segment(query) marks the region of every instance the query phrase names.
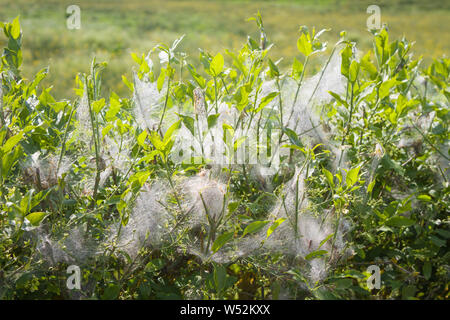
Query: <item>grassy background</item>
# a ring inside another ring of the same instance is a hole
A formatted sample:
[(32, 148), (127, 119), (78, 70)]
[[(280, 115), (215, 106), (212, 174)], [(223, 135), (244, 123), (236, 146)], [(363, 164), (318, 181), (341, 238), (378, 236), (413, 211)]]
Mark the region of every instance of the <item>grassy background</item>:
[[(50, 65), (50, 75), (44, 84), (54, 86), (53, 93), (58, 98), (70, 98), (74, 96), (73, 89), (77, 72), (87, 72), (94, 54), (99, 60), (108, 61), (108, 67), (104, 74), (105, 94), (112, 90), (124, 95), (128, 91), (121, 81), (122, 73), (130, 77), (133, 64), (130, 52), (145, 53), (158, 42), (170, 43), (181, 35), (187, 34), (180, 48), (192, 56), (198, 56), (197, 48), (203, 48), (212, 53), (241, 47), (248, 34), (257, 38), (255, 23), (245, 20), (261, 10), (269, 40), (275, 44), (272, 54), (274, 58), (284, 57), (284, 66), (288, 65), (297, 54), (296, 43), (299, 25), (332, 29), (324, 38), (334, 44), (341, 30), (346, 30), (350, 39), (357, 41), (359, 49), (368, 50), (372, 37), (366, 29), (367, 14), (366, 9), (369, 4), (377, 4), (381, 6), (382, 22), (388, 24), (391, 37), (396, 38), (405, 35), (409, 40), (416, 41), (415, 52), (426, 56), (426, 62), (448, 53), (450, 48), (450, 35), (447, 24), (450, 19), (449, 1), (433, 0), (415, 0), (367, 1), (363, 0), (275, 1), (221, 1), (113, 0), (79, 1), (53, 0), (0, 0), (0, 20), (11, 20), (19, 14), (24, 32), (23, 46), (24, 54), (24, 76), (29, 77), (42, 68)], [(81, 30), (68, 30), (66, 26), (66, 7), (77, 3), (81, 9)]]

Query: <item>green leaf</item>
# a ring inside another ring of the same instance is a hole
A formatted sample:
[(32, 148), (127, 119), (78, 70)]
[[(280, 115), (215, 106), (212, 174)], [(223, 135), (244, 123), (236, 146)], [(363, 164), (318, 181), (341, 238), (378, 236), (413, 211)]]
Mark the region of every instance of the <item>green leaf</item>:
[(218, 293), (221, 293), (224, 289), (226, 285), (227, 276), (226, 269), (223, 265), (215, 264), (214, 265), (214, 273), (213, 273), (215, 288)]
[(223, 139), (226, 139), (228, 134), (231, 139), (234, 135), (234, 131), (235, 132), (233, 128), (233, 127), (226, 123), (223, 123), (222, 126), (224, 132), (224, 136)]
[(310, 41), (308, 39), (305, 33), (302, 33), (302, 34), (298, 40), (297, 43), (297, 47), (299, 51), (300, 52), (305, 56), (309, 56), (312, 52), (312, 45)]
[(147, 136), (147, 131), (144, 131), (140, 134), (139, 135), (137, 139), (138, 144), (144, 148), (146, 147), (145, 140)]
[(387, 220), (385, 224), (389, 226), (396, 227), (407, 227), (412, 225), (416, 222), (414, 220), (407, 218), (403, 216), (395, 216)]
[(117, 298), (120, 292), (120, 286), (115, 284), (109, 284), (107, 288), (105, 289), (103, 295), (100, 297), (104, 300), (113, 300)]
[(299, 80), (303, 71), (304, 67), (304, 65), (294, 57), (294, 59), (292, 67), (292, 74), (291, 74), (293, 79), (298, 80)]
[(105, 115), (105, 119), (108, 121), (112, 121), (116, 119), (116, 116), (119, 111), (120, 111), (121, 105), (118, 95), (113, 92), (112, 92), (110, 96), (110, 105), (108, 110)]
[(334, 233), (333, 233), (329, 235), (324, 239), (320, 242), (318, 249), (319, 249), (330, 239), (331, 239), (332, 236), (333, 238)]
[(187, 65), (188, 69), (191, 75), (200, 87), (203, 89), (205, 88), (206, 82), (204, 78), (196, 72), (196, 70), (194, 66), (190, 64)]
[(50, 190), (46, 191), (48, 192), (41, 191), (32, 197), (30, 204), (30, 210), (36, 206), (48, 196), (50, 192)]
[(211, 114), (213, 115), (209, 115), (207, 119), (208, 126), (208, 130), (209, 129), (215, 126), (217, 122), (217, 120), (220, 115), (221, 114)]
[(160, 138), (158, 133), (154, 131), (152, 131), (149, 137), (150, 141), (156, 149), (160, 151), (164, 150), (164, 145)]
[(342, 300), (343, 298), (339, 296), (336, 292), (333, 292), (328, 289), (324, 287), (318, 287), (316, 291), (315, 289), (313, 292), (314, 297), (319, 300)]
[(9, 138), (3, 146), (2, 149), (3, 153), (5, 154), (12, 150), (21, 140), (23, 137), (24, 133), (22, 132), (19, 133)]
[(380, 100), (386, 97), (390, 94), (390, 90), (396, 85), (398, 84), (398, 81), (394, 78), (384, 82), (380, 85), (379, 92), (379, 96)]
[(342, 176), (341, 172), (337, 172), (335, 175), (335, 176), (338, 180), (340, 185), (342, 182)]
[(432, 199), (430, 196), (424, 194), (422, 195), (417, 196), (417, 199), (425, 202), (429, 202), (433, 200)]
[(370, 53), (371, 53), (370, 51), (361, 59), (360, 64), (363, 69), (367, 71), (372, 79), (377, 75), (377, 69), (370, 59)]
[(372, 181), (369, 184), (367, 188), (367, 193), (371, 193), (375, 185), (376, 181), (376, 177), (374, 177)]
[(404, 169), (398, 162), (394, 160), (386, 153), (381, 160), (380, 163), (384, 169), (392, 169), (394, 170), (401, 175), (405, 174), (404, 173)]
[(432, 243), (439, 247), (443, 247), (446, 246), (446, 240), (441, 239), (438, 237), (434, 236), (430, 236), (430, 239)]
[(2, 155), (1, 162), (1, 168), (0, 172), (1, 172), (0, 176), (7, 177), (11, 169), (19, 159), (22, 153), (20, 148), (15, 148), (14, 151), (6, 153), (6, 155)]
[(50, 104), (50, 105), (55, 112), (58, 113), (64, 110), (64, 109), (67, 105), (67, 102), (63, 101), (59, 101), (61, 102), (57, 102)]
[(114, 125), (115, 124), (111, 123), (109, 124), (102, 129), (101, 132), (103, 137), (107, 135), (114, 127)]
[(183, 120), (178, 120), (178, 121), (172, 124), (167, 130), (164, 135), (163, 141), (164, 145), (168, 145), (167, 144), (171, 139), (175, 131), (176, 131), (180, 128), (181, 122)]
[(175, 50), (177, 47), (181, 42), (184, 39), (185, 35), (184, 33), (183, 35), (175, 40), (174, 41), (172, 44), (172, 47), (170, 49), (171, 51), (175, 51)]
[(239, 147), (247, 138), (247, 136), (242, 136), (244, 137), (239, 137), (234, 144), (234, 150), (236, 151)]
[(98, 114), (105, 105), (105, 100), (103, 97), (102, 99), (95, 101), (92, 103), (92, 107), (94, 111), (94, 112)]
[(432, 266), (430, 262), (428, 261), (426, 261), (423, 266), (423, 274), (426, 280), (429, 280), (431, 278), (432, 270)]
[(257, 110), (256, 109), (256, 113), (260, 112), (266, 105), (272, 101), (275, 97), (279, 95), (279, 92), (273, 92), (271, 93), (270, 93), (263, 98), (262, 98)]
[(273, 63), (273, 61), (269, 58), (268, 60), (270, 75), (272, 78), (280, 76), (280, 73), (277, 66)]
[(40, 103), (44, 105), (48, 105), (52, 104), (56, 102), (52, 95), (50, 93), (50, 89), (44, 89), (39, 97), (39, 99)]
[(237, 208), (239, 207), (240, 203), (240, 201), (233, 201), (228, 204), (228, 210), (229, 214), (230, 214), (234, 213)]
[(259, 49), (259, 45), (255, 40), (250, 37), (248, 37), (248, 43), (250, 46), (252, 50), (257, 50)]
[(224, 66), (224, 59), (223, 57), (219, 52), (212, 60), (210, 64), (210, 71), (214, 76), (218, 76), (222, 71)]
[(241, 86), (236, 92), (233, 97), (233, 98), (236, 102), (236, 108), (240, 111), (238, 112), (242, 112), (247, 105), (248, 103), (248, 98), (249, 94), (246, 90), (246, 88), (245, 86)]
[(389, 39), (387, 31), (383, 28), (379, 34), (375, 37), (375, 51), (379, 65), (380, 66), (382, 65), (388, 60), (389, 56)]
[(406, 299), (414, 297), (417, 291), (417, 288), (413, 285), (407, 285), (402, 287), (402, 299)]
[(336, 286), (337, 289), (341, 289), (341, 290), (350, 288), (352, 285), (352, 279), (346, 278), (342, 278), (344, 279), (338, 279), (333, 282)]
[(356, 81), (359, 71), (360, 66), (358, 62), (355, 60), (353, 60), (350, 65), (349, 72), (349, 80), (352, 84), (353, 83)]
[(214, 253), (218, 251), (221, 248), (229, 241), (232, 239), (234, 233), (232, 232), (228, 232), (219, 236), (214, 242), (212, 246), (212, 252)]
[(3, 127), (3, 128), (0, 129), (0, 145), (3, 145), (4, 140), (7, 134), (7, 130), (4, 129), (7, 129)]
[(194, 137), (195, 135), (195, 127), (194, 125), (195, 123), (193, 118), (189, 116), (182, 115), (177, 113), (178, 116), (182, 118), (182, 122), (191, 133)]
[(283, 222), (287, 219), (285, 218), (280, 218), (273, 222), (273, 223), (269, 228), (267, 231), (266, 240)]
[(347, 173), (346, 177), (346, 181), (347, 187), (350, 187), (354, 185), (358, 180), (358, 176), (360, 168), (361, 167), (357, 167), (352, 169)]
[(282, 129), (284, 133), (288, 136), (292, 144), (299, 147), (303, 147), (303, 145), (298, 137), (297, 133), (291, 129), (285, 127)]
[(18, 39), (20, 35), (20, 26), (19, 19), (17, 16), (13, 21), (11, 25), (11, 30), (10, 32), (13, 39)]
[(33, 226), (38, 226), (43, 219), (44, 219), (47, 214), (44, 212), (34, 212), (27, 215), (26, 218)]
[(337, 94), (331, 91), (328, 91), (329, 94), (333, 96), (338, 103), (346, 107), (347, 108), (349, 107), (348, 103), (344, 100)]
[(142, 59), (135, 53), (131, 53), (131, 56), (134, 61), (138, 64), (141, 65), (142, 61)]
[(353, 54), (352, 51), (352, 47), (349, 45), (347, 45), (341, 52), (342, 61), (341, 62), (341, 74), (345, 76), (347, 78), (349, 78), (350, 61)]
[(122, 80), (124, 84), (128, 87), (131, 92), (134, 92), (134, 87), (133, 83), (131, 83), (123, 74), (122, 76)]
[(334, 181), (333, 176), (331, 172), (324, 168), (322, 168), (322, 171), (331, 187), (334, 187)]
[(248, 234), (254, 233), (257, 232), (262, 229), (265, 225), (266, 225), (271, 221), (266, 220), (264, 221), (256, 221), (251, 223), (246, 227), (242, 236), (243, 237)]
[(238, 57), (237, 55), (232, 52), (231, 52), (228, 50), (226, 50), (226, 52), (233, 60), (233, 66), (234, 64), (237, 68), (239, 70), (245, 75), (247, 75), (247, 69), (244, 65), (243, 62), (244, 58), (241, 56)]
[(441, 236), (446, 239), (450, 239), (450, 231), (449, 231), (442, 229), (437, 229), (436, 232), (437, 233)]
[(314, 251), (305, 256), (306, 261), (307, 260), (311, 260), (312, 259), (321, 257), (327, 254), (329, 252), (325, 250), (317, 250), (315, 251)]
[(165, 69), (161, 68), (161, 71), (159, 76), (157, 80), (157, 88), (159, 92), (160, 92), (163, 86), (166, 74)]

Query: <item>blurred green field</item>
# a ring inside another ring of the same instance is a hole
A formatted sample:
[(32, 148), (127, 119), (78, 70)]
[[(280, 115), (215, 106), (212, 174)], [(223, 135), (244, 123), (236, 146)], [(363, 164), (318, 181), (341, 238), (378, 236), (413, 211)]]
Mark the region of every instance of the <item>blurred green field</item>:
[[(272, 54), (274, 58), (284, 57), (285, 67), (297, 53), (296, 44), (299, 25), (306, 25), (311, 27), (332, 29), (324, 38), (334, 44), (341, 30), (346, 30), (350, 38), (358, 43), (359, 49), (369, 49), (371, 36), (366, 29), (367, 14), (366, 9), (369, 4), (380, 4), (383, 23), (388, 23), (391, 37), (400, 37), (404, 35), (410, 40), (416, 41), (415, 53), (426, 57), (425, 62), (448, 53), (450, 48), (450, 36), (448, 25), (450, 18), (449, 1), (428, 0), (354, 1), (333, 0), (311, 1), (201, 1), (134, 0), (124, 1), (114, 0), (80, 1), (52, 0), (0, 0), (0, 20), (11, 20), (19, 14), (24, 32), (23, 51), (25, 77), (30, 77), (37, 71), (49, 65), (51, 72), (45, 84), (54, 84), (53, 94), (58, 98), (70, 98), (74, 96), (74, 80), (77, 73), (87, 71), (94, 56), (109, 63), (104, 75), (105, 94), (112, 90), (124, 95), (128, 90), (121, 81), (122, 73), (130, 77), (133, 63), (130, 52), (145, 53), (158, 42), (169, 43), (186, 33), (181, 49), (191, 56), (197, 56), (199, 47), (214, 53), (230, 48), (239, 48), (249, 35), (257, 37), (255, 24), (246, 20), (259, 10), (262, 14), (269, 40), (275, 44)], [(81, 7), (81, 30), (68, 30), (66, 26), (66, 7), (75, 3)]]

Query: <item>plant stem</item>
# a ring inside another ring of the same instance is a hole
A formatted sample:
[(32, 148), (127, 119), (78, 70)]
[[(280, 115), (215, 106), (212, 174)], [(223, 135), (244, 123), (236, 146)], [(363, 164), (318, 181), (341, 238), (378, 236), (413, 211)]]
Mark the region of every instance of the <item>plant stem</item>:
[(296, 92), (292, 106), (292, 110), (293, 109), (298, 98), (298, 93), (299, 95), (300, 88), (302, 84), (306, 68), (309, 60), (309, 56), (308, 55), (305, 59), (304, 65), (301, 76), (299, 80)]
[(91, 105), (88, 83), (86, 76), (85, 79), (85, 88), (87, 97), (87, 101), (90, 115), (92, 130), (93, 132), (94, 146), (96, 157), (96, 173), (93, 194), (93, 205), (95, 206), (97, 194), (100, 178), (100, 166), (99, 157), (100, 159), (99, 150), (98, 139), (96, 136), (98, 132), (99, 131), (95, 129), (98, 125), (98, 124), (95, 119), (95, 118)]
[(284, 133), (283, 126), (283, 107), (282, 98), (281, 87), (279, 82), (279, 78), (277, 78), (276, 85), (277, 83), (277, 88), (279, 92), (279, 101), (280, 123), (280, 127), (281, 133), (279, 139), (279, 144), (281, 144), (281, 141)]
[(217, 89), (217, 79), (218, 78), (214, 77), (214, 84), (215, 100), (215, 109), (217, 115), (218, 112), (218, 104)]
[(78, 99), (75, 103), (74, 108), (72, 108), (68, 121), (66, 126), (60, 153), (59, 160), (57, 166), (56, 174), (58, 175), (58, 174), (65, 151), (67, 138), (68, 134), (68, 130), (74, 113), (78, 104)]
[(181, 208), (181, 203), (179, 199), (174, 185), (171, 177), (172, 173), (166, 161), (163, 161), (164, 164), (166, 169), (166, 174), (170, 185), (172, 190), (178, 207), (181, 213), (183, 213), (182, 206)]
[(158, 127), (157, 131), (160, 132), (161, 127), (165, 114), (167, 107), (168, 100), (170, 87), (171, 82), (171, 78), (169, 77), (167, 85), (167, 89), (166, 93), (164, 106), (163, 111)]
[(426, 136), (411, 120), (410, 121), (413, 126), (419, 133), (430, 146), (443, 157), (448, 161), (450, 161), (450, 158), (449, 158), (444, 154), (436, 147), (434, 145)]
[(0, 122), (0, 128), (2, 128), (5, 124), (4, 114), (3, 109), (3, 78), (1, 74), (0, 75)]
[[(199, 123), (198, 114), (196, 114), (195, 117), (196, 117), (196, 121), (195, 121), (197, 125), (198, 135), (199, 136), (198, 139), (201, 149), (202, 155), (202, 164), (205, 157), (203, 142), (203, 133), (200, 127)], [(212, 136), (213, 141), (214, 141), (214, 137)], [(195, 138), (195, 135), (194, 136)]]
[[(354, 109), (354, 101), (353, 103), (354, 95), (354, 83), (351, 83), (351, 89), (350, 108), (350, 113), (348, 123), (347, 121), (346, 131), (344, 135), (341, 144), (341, 148), (344, 144), (351, 127), (351, 122)], [(341, 150), (341, 153), (339, 163), (340, 166), (342, 158), (343, 154), (343, 150)]]

